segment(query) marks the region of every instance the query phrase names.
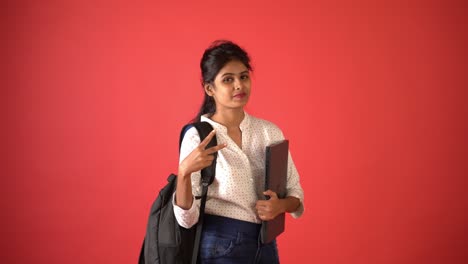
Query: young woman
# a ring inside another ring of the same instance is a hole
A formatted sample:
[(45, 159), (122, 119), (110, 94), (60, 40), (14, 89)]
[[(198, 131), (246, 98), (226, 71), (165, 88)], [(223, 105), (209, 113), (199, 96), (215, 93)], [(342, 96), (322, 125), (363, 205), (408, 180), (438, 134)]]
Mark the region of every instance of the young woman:
[[(269, 221), (284, 212), (291, 213), (294, 218), (301, 216), (304, 210), (303, 203), (303, 191), (299, 181), (299, 176), (290, 154), (288, 162), (287, 197), (281, 200), (270, 190), (264, 192), (265, 160), (265, 147), (284, 138), (281, 130), (270, 122), (251, 116), (243, 110), (249, 99), (251, 88), (250, 74), (252, 70), (248, 54), (235, 43), (228, 41), (215, 41), (204, 53), (201, 61), (202, 85), (204, 89), (204, 101), (196, 120), (209, 122), (214, 128), (210, 135), (201, 142), (196, 129), (192, 128), (187, 131), (181, 145), (180, 160), (176, 193), (174, 199), (174, 209), (178, 223), (185, 228), (190, 228), (198, 221), (200, 201), (193, 198), (201, 193), (200, 182), (200, 170), (210, 165), (213, 160), (213, 153), (218, 152), (215, 181), (209, 186), (199, 257), (200, 263), (279, 263), (276, 241), (263, 245), (259, 241), (260, 221)], [(211, 148), (205, 148), (214, 135), (219, 145)], [(268, 200), (263, 199), (266, 195), (272, 197)]]

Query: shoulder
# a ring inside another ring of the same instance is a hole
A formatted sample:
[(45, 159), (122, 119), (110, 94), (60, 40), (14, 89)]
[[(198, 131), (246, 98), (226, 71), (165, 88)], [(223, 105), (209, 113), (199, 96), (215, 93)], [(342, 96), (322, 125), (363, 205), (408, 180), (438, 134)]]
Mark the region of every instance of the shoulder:
[(179, 162), (180, 162), (192, 152), (200, 143), (200, 138), (197, 130), (195, 127), (191, 127), (187, 129), (183, 135), (183, 138), (180, 145)]
[(283, 139), (283, 133), (282, 131), (277, 125), (270, 121), (256, 117), (252, 116), (250, 116), (250, 128), (257, 131), (270, 136), (270, 137), (279, 139)]
[(270, 121), (253, 116), (250, 116), (251, 127), (252, 126), (258, 126), (264, 128), (273, 130), (277, 130), (281, 131), (279, 127), (277, 125)]
[(186, 128), (185, 132), (181, 132), (183, 133), (182, 140), (182, 145), (189, 144), (199, 144), (200, 142), (200, 137), (197, 129), (193, 126)]

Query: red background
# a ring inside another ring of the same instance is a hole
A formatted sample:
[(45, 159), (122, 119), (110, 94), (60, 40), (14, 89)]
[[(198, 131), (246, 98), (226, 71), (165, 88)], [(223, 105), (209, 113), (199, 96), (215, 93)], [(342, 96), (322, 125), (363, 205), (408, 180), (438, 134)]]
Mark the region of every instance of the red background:
[(281, 263), (466, 263), (468, 235), (467, 162), (467, 78), (467, 4), (463, 1), (229, 1), (70, 1), (20, 1), (4, 3), (3, 13), (4, 91), (4, 160), (1, 196), (1, 263), (136, 263), (151, 203), (168, 174), (177, 170), (178, 129), (195, 115), (202, 98), (199, 73), (199, 60), (204, 49), (216, 38), (233, 39), (250, 52), (255, 70), (248, 113), (277, 123), (291, 141), (291, 148), (305, 192), (306, 213), (299, 220), (288, 218), (287, 232), (279, 238)]

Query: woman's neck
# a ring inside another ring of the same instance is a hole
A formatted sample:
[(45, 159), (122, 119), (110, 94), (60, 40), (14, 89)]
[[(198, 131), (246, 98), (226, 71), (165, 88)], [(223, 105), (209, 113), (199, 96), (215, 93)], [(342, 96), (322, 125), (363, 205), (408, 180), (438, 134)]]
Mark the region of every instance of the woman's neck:
[(243, 120), (245, 116), (244, 110), (242, 109), (236, 109), (234, 110), (233, 110), (216, 111), (211, 117), (212, 120), (228, 128), (239, 128), (240, 124)]

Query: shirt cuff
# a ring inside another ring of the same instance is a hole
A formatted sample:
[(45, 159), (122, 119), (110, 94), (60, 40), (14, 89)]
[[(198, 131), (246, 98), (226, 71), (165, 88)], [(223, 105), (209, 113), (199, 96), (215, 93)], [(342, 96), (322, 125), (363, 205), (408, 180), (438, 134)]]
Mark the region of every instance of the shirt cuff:
[(305, 209), (303, 203), (303, 196), (299, 194), (295, 193), (288, 193), (287, 196), (289, 196), (294, 197), (299, 199), (300, 203), (300, 204), (296, 210), (296, 211), (290, 213), (292, 217), (296, 219), (297, 218), (301, 217), (304, 212)]
[(193, 201), (191, 206), (192, 207), (186, 210), (176, 205), (176, 193), (174, 192), (172, 200), (172, 202), (176, 219), (179, 225), (187, 229), (192, 227), (198, 220), (199, 212), (198, 208), (199, 208), (197, 200), (193, 197)]
[(291, 216), (296, 219), (297, 218), (301, 217), (304, 212), (304, 207), (302, 201), (300, 201), (300, 204), (297, 210), (296, 211), (291, 213)]

